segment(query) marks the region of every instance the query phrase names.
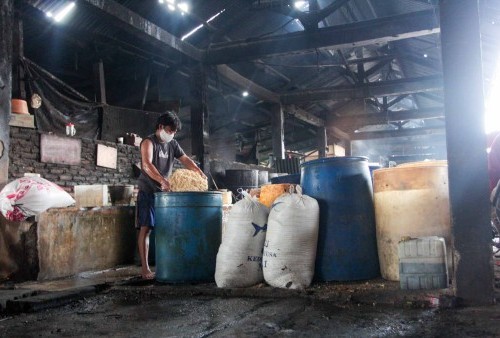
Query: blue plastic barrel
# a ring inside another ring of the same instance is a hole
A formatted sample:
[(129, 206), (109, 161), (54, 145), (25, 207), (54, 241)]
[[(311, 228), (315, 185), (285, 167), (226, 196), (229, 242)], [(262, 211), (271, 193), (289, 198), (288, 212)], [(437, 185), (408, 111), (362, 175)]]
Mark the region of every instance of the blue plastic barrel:
[(294, 184), (300, 184), (300, 180), (301, 176), (300, 174), (291, 174), (287, 175), (279, 176), (271, 178), (271, 183), (274, 184), (281, 184), (285, 183)]
[(303, 163), (301, 167), (301, 183), (304, 193), (318, 200), (320, 211), (319, 235), (314, 279), (318, 281), (344, 281), (370, 279), (379, 276), (380, 271), (377, 248), (372, 186), (367, 159), (362, 157), (336, 157), (332, 158), (323, 158)]
[(379, 169), (383, 167), (379, 164), (373, 163), (369, 163), (370, 176), (371, 176), (372, 183), (373, 183), (374, 177), (373, 173), (374, 171)]
[(221, 241), (222, 209), (222, 194), (218, 192), (163, 192), (155, 194), (155, 217), (156, 281), (169, 283), (214, 281), (216, 262), (216, 257)]

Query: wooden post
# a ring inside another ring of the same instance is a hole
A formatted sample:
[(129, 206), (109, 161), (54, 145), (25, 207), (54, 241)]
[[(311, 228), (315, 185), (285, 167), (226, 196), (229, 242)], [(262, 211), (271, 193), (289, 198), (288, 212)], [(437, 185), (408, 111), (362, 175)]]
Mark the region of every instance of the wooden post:
[(326, 157), (326, 148), (328, 147), (327, 142), (327, 138), (326, 129), (323, 125), (323, 127), (318, 127), (317, 129), (318, 143), (318, 158), (322, 158)]
[(281, 104), (271, 104), (272, 124), (272, 132), (273, 130), (272, 136), (273, 154), (275, 159), (285, 159), (284, 129), (284, 113)]
[(209, 139), (208, 110), (206, 99), (207, 91), (207, 86), (206, 75), (204, 67), (200, 64), (192, 68), (191, 83), (191, 129), (192, 153), (195, 157), (195, 160), (199, 162), (201, 168), (207, 176), (210, 174), (210, 154)]
[(12, 36), (13, 14), (13, 0), (3, 0), (0, 5), (0, 188), (4, 186), (8, 180), (9, 159), (10, 137), (10, 130), (9, 123), (11, 111), (12, 74)]
[(105, 82), (104, 68), (102, 59), (98, 61), (100, 62), (95, 63), (94, 66), (95, 91), (96, 93), (96, 102), (105, 103), (107, 103), (106, 95)]
[(484, 127), (484, 105), (481, 52), (479, 8), (478, 1), (440, 0), (441, 39), (445, 97), (445, 110), (449, 184), (454, 253), (457, 258), (455, 264), (454, 293), (466, 304), (493, 304), (494, 298), (492, 256), (492, 233), (490, 221), (489, 191), (487, 166), (486, 139)]
[(24, 70), (20, 62), (24, 57), (24, 43), (23, 22), (21, 18), (20, 13), (16, 12), (14, 15), (14, 23), (12, 31), (13, 44), (12, 57), (13, 71), (12, 78), (12, 97), (15, 98), (26, 99), (26, 93), (24, 77)]

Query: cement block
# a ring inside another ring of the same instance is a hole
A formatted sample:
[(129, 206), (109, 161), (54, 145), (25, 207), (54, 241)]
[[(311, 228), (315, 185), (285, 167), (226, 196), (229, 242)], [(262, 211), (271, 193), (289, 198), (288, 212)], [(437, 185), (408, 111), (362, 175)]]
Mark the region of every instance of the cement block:
[(74, 187), (74, 195), (76, 203), (76, 207), (80, 208), (87, 207), (95, 207), (106, 206), (110, 205), (109, 201), (108, 192), (108, 185), (78, 185)]
[(80, 272), (105, 269), (133, 262), (136, 238), (134, 223), (135, 218), (134, 207), (123, 206), (121, 207), (114, 207), (87, 209), (67, 208), (54, 208), (40, 214), (38, 222), (38, 253), (39, 269), (38, 280), (46, 280), (75, 275)]

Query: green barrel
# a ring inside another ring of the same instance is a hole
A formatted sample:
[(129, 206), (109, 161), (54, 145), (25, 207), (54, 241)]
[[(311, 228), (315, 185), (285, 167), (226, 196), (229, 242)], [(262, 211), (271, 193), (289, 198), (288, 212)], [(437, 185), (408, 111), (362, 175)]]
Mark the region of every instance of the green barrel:
[(222, 209), (222, 194), (218, 192), (162, 192), (155, 194), (155, 240), (156, 280), (160, 282), (172, 283), (214, 281), (216, 257), (221, 241)]

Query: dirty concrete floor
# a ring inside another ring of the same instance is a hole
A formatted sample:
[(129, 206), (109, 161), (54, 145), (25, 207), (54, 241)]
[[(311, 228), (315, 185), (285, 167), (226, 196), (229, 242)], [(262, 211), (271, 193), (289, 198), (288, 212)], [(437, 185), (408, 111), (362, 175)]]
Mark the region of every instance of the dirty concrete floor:
[(121, 269), (112, 269), (105, 272), (82, 274), (75, 278), (56, 281), (23, 283), (15, 288), (37, 288), (40, 293), (93, 284), (107, 285), (105, 289), (94, 296), (86, 297), (59, 307), (43, 310), (33, 313), (11, 314), (0, 314), (0, 337), (86, 336), (171, 337), (346, 337), (420, 336), (487, 337), (500, 337), (500, 305), (480, 307), (454, 307), (453, 300), (446, 290), (428, 292), (399, 290), (398, 283), (378, 279), (365, 282), (339, 283), (316, 283), (305, 291), (275, 289), (264, 284), (244, 289), (218, 289), (214, 283), (202, 284), (161, 284), (153, 282), (145, 283), (136, 278), (137, 267), (128, 267)]

